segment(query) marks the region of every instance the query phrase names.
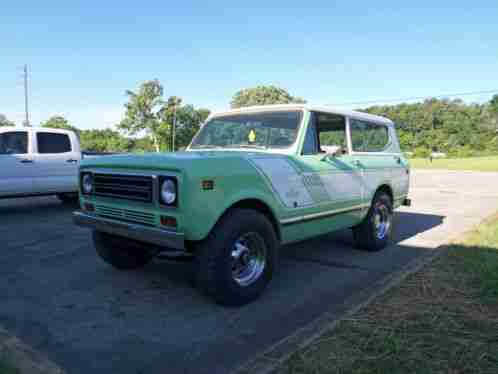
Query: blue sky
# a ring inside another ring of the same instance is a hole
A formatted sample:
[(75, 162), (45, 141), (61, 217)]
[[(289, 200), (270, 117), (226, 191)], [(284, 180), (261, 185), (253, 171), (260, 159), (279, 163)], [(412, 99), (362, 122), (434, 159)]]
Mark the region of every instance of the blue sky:
[[(4, 2), (0, 9), (0, 112), (21, 124), (23, 112), (22, 64), (28, 63), (31, 71), (30, 93), (31, 119), (35, 125), (55, 114), (65, 115), (72, 123), (81, 128), (99, 128), (117, 123), (122, 116), (126, 89), (134, 89), (144, 80), (157, 78), (163, 83), (166, 95), (179, 95), (187, 102), (214, 110), (227, 109), (231, 97), (238, 89), (263, 84), (276, 84), (315, 104), (327, 104), (472, 91), (498, 89), (498, 1), (484, 0), (471, 2), (418, 0), (413, 4), (400, 1), (286, 1), (247, 1), (241, 6), (235, 1), (181, 1), (171, 4), (167, 1), (66, 1), (44, 1)], [(487, 101), (491, 95), (477, 95), (466, 99), (473, 101)]]

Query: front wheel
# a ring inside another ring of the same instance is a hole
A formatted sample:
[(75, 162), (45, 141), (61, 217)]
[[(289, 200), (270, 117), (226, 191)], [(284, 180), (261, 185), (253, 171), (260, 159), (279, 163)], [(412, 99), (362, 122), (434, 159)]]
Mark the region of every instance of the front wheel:
[(212, 231), (206, 240), (199, 245), (196, 251), (196, 279), (198, 287), (220, 304), (238, 306), (248, 303), (260, 296), (272, 278), (277, 259), (277, 238), (272, 225), (264, 215), (256, 211), (245, 209), (234, 209), (222, 218)]
[(390, 196), (384, 192), (380, 191), (375, 194), (373, 201), (368, 213), (363, 222), (353, 228), (353, 234), (355, 246), (361, 249), (369, 251), (379, 251), (387, 246), (392, 236), (393, 220), (393, 208)]

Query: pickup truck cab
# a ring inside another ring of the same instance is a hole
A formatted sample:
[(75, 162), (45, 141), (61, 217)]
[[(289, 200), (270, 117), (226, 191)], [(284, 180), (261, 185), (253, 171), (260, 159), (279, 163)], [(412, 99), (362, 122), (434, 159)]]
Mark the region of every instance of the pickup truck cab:
[(370, 251), (382, 250), (389, 242), (393, 228), (393, 210), (403, 204), (408, 205), (409, 164), (400, 151), (394, 124), (388, 119), (363, 113), (300, 104), (251, 107), (211, 115), (193, 139), (185, 152), (159, 154), (110, 156), (82, 161), (80, 169), (80, 202), (82, 210), (74, 213), (74, 223), (91, 228), (97, 253), (106, 262), (119, 269), (131, 269), (143, 266), (156, 255), (179, 255), (193, 257), (196, 268), (195, 273), (198, 286), (221, 304), (241, 305), (257, 298), (269, 283), (276, 268), (278, 250), (282, 245), (352, 227), (356, 247)]
[(0, 198), (8, 198), (56, 194), (62, 201), (66, 202), (77, 199), (78, 185), (78, 169), (81, 158), (79, 140), (74, 132), (56, 129), (46, 128), (11, 127), (0, 127)]

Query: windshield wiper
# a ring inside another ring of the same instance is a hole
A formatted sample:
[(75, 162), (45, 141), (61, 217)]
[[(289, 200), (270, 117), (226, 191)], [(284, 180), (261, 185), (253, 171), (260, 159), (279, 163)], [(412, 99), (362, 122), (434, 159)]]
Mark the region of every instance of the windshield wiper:
[(205, 149), (209, 148), (214, 149), (220, 149), (224, 147), (212, 145), (194, 145), (196, 146), (192, 146), (191, 149)]
[(230, 147), (247, 148), (263, 149), (267, 149), (265, 148), (267, 147), (259, 145), (241, 144), (231, 144)]

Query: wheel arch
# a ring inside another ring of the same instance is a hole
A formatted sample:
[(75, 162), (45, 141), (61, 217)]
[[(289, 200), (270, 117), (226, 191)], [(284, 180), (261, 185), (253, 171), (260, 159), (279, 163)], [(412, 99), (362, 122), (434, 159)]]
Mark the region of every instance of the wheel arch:
[(281, 240), (281, 232), (279, 222), (277, 219), (277, 216), (271, 207), (267, 203), (260, 199), (256, 198), (244, 198), (233, 203), (228, 207), (225, 210), (220, 216), (217, 221), (213, 228), (216, 227), (217, 223), (224, 217), (233, 209), (250, 209), (255, 210), (263, 214), (269, 220), (273, 227), (279, 243)]

